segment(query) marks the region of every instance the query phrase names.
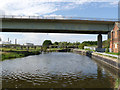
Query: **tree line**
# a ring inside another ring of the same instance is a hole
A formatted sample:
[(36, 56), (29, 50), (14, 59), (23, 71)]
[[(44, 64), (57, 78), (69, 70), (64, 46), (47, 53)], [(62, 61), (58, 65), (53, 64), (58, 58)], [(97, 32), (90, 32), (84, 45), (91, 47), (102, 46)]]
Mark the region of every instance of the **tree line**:
[[(84, 46), (97, 46), (97, 41), (83, 41), (82, 43), (78, 42), (53, 42), (53, 44), (51, 40), (45, 40), (42, 45), (42, 46), (47, 48), (51, 45), (63, 47), (64, 46), (78, 46), (78, 48), (83, 49), (84, 49)], [(109, 48), (109, 46), (110, 40), (107, 40), (103, 41), (103, 48)]]
[(85, 41), (81, 43), (79, 42), (72, 42), (74, 43), (70, 42), (54, 42), (53, 44), (51, 40), (45, 40), (42, 45), (43, 47), (47, 48), (51, 45), (62, 47), (63, 46), (77, 46), (82, 49), (85, 47), (83, 46), (96, 46), (97, 45), (97, 41)]

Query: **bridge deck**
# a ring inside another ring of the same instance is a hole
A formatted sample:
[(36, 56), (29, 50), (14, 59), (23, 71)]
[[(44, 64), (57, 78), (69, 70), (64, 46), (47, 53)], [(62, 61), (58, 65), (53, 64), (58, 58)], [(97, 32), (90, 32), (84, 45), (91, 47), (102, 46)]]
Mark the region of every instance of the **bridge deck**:
[(28, 32), (41, 33), (39, 32), (46, 33), (76, 33), (80, 34), (78, 33), (85, 34), (97, 34), (101, 33), (102, 34), (106, 34), (111, 31), (114, 25), (115, 21), (93, 20), (88, 20), (80, 19), (82, 20), (65, 18), (60, 19), (62, 18), (57, 19), (53, 18), (55, 19), (47, 18), (48, 19), (44, 18), (18, 18), (2, 17), (2, 32)]

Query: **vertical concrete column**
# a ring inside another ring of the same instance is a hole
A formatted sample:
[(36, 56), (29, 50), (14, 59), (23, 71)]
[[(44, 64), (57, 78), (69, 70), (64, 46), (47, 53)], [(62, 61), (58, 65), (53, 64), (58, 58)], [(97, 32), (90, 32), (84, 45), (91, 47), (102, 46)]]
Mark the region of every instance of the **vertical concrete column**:
[(98, 43), (98, 48), (102, 48), (102, 35), (100, 33), (98, 36), (98, 42), (97, 45)]

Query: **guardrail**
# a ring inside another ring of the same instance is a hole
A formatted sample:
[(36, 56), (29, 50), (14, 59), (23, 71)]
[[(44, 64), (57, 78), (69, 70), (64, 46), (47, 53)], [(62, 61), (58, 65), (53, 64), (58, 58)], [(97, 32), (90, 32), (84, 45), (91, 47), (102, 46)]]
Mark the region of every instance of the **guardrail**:
[(68, 20), (66, 19), (70, 20), (68, 19), (73, 20), (87, 20), (100, 21), (120, 21), (118, 19), (112, 18), (96, 18), (82, 17), (73, 17), (59, 16), (27, 16), (13, 15), (0, 15), (0, 18), (3, 18), (1, 19), (6, 18), (13, 18), (18, 19), (16, 18), (21, 19), (57, 19)]

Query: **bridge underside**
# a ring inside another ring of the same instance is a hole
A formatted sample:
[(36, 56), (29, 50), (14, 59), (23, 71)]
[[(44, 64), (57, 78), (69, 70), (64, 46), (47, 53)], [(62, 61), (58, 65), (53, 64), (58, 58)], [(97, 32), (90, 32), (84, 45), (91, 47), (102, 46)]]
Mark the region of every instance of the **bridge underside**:
[(99, 34), (98, 37), (98, 46), (97, 51), (103, 51), (102, 46), (102, 35), (100, 34), (107, 34), (113, 29), (114, 25), (115, 22), (105, 21), (96, 21), (80, 20), (52, 20), (36, 19), (38, 20), (30, 19), (10, 19), (4, 18), (6, 19), (2, 19), (2, 27), (0, 27), (2, 30), (2, 32), (19, 32), (40, 33), (67, 33), (76, 34), (74, 33), (79, 34)]
[(2, 32), (23, 32), (28, 33), (29, 30), (29, 33), (64, 33), (77, 34), (108, 34), (109, 31), (85, 31), (83, 30), (84, 31), (80, 30), (82, 31), (74, 30), (52, 30), (48, 29), (50, 30), (45, 29), (39, 30), (41, 29), (35, 29), (37, 30), (31, 29), (2, 29)]
[(2, 32), (27, 32), (32, 33), (30, 32), (37, 33), (71, 33), (75, 34), (73, 33), (80, 34), (107, 34), (111, 31), (113, 27), (115, 22), (105, 21), (107, 22), (103, 21), (96, 21), (80, 20), (57, 20), (45, 19), (47, 20), (43, 19), (36, 19), (38, 20), (30, 19), (14, 19), (4, 18), (6, 19), (2, 19)]

